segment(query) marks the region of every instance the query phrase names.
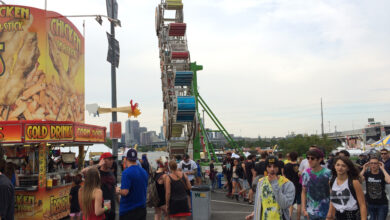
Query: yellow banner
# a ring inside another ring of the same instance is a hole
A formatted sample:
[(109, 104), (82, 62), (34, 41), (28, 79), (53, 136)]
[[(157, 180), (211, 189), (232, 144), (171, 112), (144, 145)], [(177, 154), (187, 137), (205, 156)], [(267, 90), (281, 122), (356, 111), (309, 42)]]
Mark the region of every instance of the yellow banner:
[(43, 120), (84, 122), (84, 38), (73, 24), (66, 18), (55, 12), (47, 11), (31, 7), (10, 5), (1, 5), (0, 10), (0, 121), (23, 120)]

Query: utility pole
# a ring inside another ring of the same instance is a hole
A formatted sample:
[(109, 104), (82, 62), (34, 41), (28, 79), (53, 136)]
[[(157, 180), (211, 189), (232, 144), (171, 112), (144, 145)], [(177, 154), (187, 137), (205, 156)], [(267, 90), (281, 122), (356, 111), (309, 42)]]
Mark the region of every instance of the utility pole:
[[(112, 108), (116, 108), (117, 106), (116, 84), (116, 65), (115, 67), (116, 58), (114, 54), (114, 50), (112, 50), (112, 57), (113, 61), (111, 64), (111, 79), (112, 99)], [(117, 158), (118, 154), (118, 139), (113, 139), (112, 142), (112, 146), (113, 156)], [(113, 21), (110, 22), (111, 30), (111, 44), (114, 45), (115, 43), (115, 26)], [(117, 122), (117, 112), (113, 111), (112, 114), (112, 122)], [(115, 13), (114, 0), (110, 0), (112, 1), (112, 16)]]
[(322, 100), (322, 96), (321, 99), (321, 133), (323, 138), (324, 136), (324, 131), (323, 116), (323, 109)]

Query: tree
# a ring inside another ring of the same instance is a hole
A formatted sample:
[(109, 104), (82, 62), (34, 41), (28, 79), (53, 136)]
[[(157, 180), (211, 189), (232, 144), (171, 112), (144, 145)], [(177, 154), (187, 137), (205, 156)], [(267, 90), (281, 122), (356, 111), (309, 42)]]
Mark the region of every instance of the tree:
[(105, 145), (110, 148), (112, 149), (112, 140), (110, 138), (106, 137), (105, 140), (104, 146)]

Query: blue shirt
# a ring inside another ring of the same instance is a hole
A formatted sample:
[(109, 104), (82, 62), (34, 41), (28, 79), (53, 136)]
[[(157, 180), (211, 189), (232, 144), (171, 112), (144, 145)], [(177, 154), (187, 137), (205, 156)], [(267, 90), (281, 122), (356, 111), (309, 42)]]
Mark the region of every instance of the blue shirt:
[(146, 198), (147, 192), (148, 176), (145, 170), (137, 165), (133, 165), (126, 169), (122, 174), (121, 189), (126, 189), (130, 192), (125, 196), (121, 196), (120, 203), (120, 208), (119, 212), (120, 216), (121, 216), (134, 209), (141, 207), (146, 208)]

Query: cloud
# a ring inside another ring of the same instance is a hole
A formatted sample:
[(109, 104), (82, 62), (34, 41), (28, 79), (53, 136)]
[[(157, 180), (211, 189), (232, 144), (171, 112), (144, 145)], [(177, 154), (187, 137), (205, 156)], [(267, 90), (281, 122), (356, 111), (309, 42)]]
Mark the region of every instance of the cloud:
[[(320, 131), (320, 97), (324, 102), (324, 113), (325, 121), (331, 121), (331, 129), (352, 129), (352, 121), (355, 128), (364, 126), (368, 117), (374, 117), (378, 121), (390, 121), (389, 113), (390, 49), (390, 2), (385, 0), (361, 1), (337, 0), (316, 1), (306, 0), (212, 0), (184, 0), (184, 20), (188, 24), (187, 35), (192, 61), (196, 61), (204, 66), (204, 70), (198, 72), (198, 83), (200, 93), (230, 133), (241, 134), (247, 136), (282, 136), (291, 131), (313, 133)], [(154, 27), (154, 9), (160, 1), (119, 1), (119, 18), (122, 22), (122, 28), (116, 28), (117, 37), (120, 42), (121, 52), (120, 66), (117, 72), (117, 83), (118, 105), (127, 105), (130, 99), (139, 102), (143, 113), (139, 118), (142, 124), (157, 132), (162, 122), (162, 98), (157, 39)], [(104, 32), (110, 30), (106, 20), (101, 27), (92, 19), (86, 19), (86, 103), (98, 102), (110, 106), (111, 96), (110, 65), (106, 62), (107, 50), (107, 40)], [(72, 1), (48, 1), (49, 9), (57, 11), (62, 14), (106, 14), (104, 1), (98, 4), (93, 0)], [(14, 0), (20, 4), (43, 7), (43, 1), (29, 0)], [(110, 116), (88, 119), (88, 122), (108, 125)], [(72, 19), (81, 30), (82, 19)], [(206, 125), (211, 126), (211, 121), (206, 119)], [(120, 116), (120, 120), (126, 120), (126, 116)]]

